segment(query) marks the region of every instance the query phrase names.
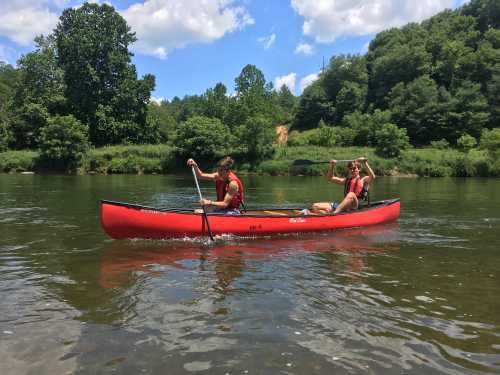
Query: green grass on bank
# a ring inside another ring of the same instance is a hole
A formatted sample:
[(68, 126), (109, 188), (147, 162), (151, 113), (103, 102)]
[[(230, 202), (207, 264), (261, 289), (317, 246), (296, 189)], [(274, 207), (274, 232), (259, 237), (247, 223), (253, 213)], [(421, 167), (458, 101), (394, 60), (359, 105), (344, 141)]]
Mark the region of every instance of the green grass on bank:
[(33, 171), (35, 168), (36, 162), (38, 158), (38, 152), (34, 151), (26, 150), (19, 151), (8, 151), (0, 153), (0, 172), (14, 172)]
[[(291, 169), (293, 161), (299, 159), (307, 159), (315, 161), (327, 161), (331, 159), (350, 159), (361, 156), (367, 157), (372, 167), (377, 175), (414, 175), (430, 177), (463, 176), (500, 176), (500, 161), (492, 158), (486, 151), (474, 149), (468, 152), (463, 152), (452, 149), (440, 149), (426, 148), (405, 150), (399, 158), (388, 159), (377, 156), (372, 148), (364, 147), (336, 147), (330, 148), (314, 146), (278, 147), (273, 157), (251, 168), (246, 164), (240, 164), (239, 172), (247, 172), (250, 168), (253, 173), (268, 175), (283, 175), (294, 174), (321, 175), (325, 173), (327, 168), (326, 164), (313, 166), (306, 168)], [(91, 149), (82, 161), (77, 173), (99, 173), (103, 174), (124, 173), (132, 174), (177, 173), (176, 165), (184, 165), (184, 160), (176, 160), (171, 146), (163, 145), (124, 145)], [(28, 150), (0, 152), (0, 172), (11, 172), (34, 171), (40, 170), (37, 152)], [(340, 163), (338, 167), (338, 173), (345, 173), (345, 163)]]

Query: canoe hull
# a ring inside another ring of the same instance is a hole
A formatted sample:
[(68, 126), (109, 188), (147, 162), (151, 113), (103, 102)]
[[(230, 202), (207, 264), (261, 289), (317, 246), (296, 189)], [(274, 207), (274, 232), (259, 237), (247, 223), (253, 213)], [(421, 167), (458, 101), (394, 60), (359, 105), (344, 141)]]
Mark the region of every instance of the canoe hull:
[[(214, 235), (231, 234), (242, 236), (257, 236), (290, 233), (329, 231), (345, 228), (360, 227), (390, 222), (398, 219), (400, 212), (400, 205), (399, 198), (380, 202), (372, 207), (367, 208), (337, 215), (302, 216), (294, 214), (280, 216), (274, 215), (253, 215), (249, 214), (234, 216), (215, 214), (208, 214), (211, 230)], [(165, 210), (142, 206), (110, 201), (101, 201), (101, 224), (105, 232), (114, 239), (133, 238), (158, 239), (185, 237), (197, 237), (207, 235), (207, 230), (202, 214), (196, 214), (189, 210)]]

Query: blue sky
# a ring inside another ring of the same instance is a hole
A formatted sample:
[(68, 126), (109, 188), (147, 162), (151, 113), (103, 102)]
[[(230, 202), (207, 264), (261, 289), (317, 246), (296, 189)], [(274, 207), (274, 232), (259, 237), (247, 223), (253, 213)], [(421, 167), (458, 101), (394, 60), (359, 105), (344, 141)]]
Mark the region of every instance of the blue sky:
[[(234, 89), (234, 80), (246, 64), (253, 64), (263, 71), (267, 81), (279, 86), (286, 83), (297, 96), (308, 83), (313, 81), (320, 70), (324, 59), (326, 64), (331, 56), (342, 53), (364, 53), (369, 42), (377, 32), (387, 28), (425, 19), (446, 8), (456, 8), (467, 0), (141, 0), (111, 0), (105, 2), (114, 6), (137, 34), (138, 40), (132, 47), (134, 54), (133, 61), (140, 75), (150, 73), (156, 75), (156, 88), (152, 96), (157, 99), (196, 94), (200, 94), (218, 82), (223, 82), (231, 93)], [(34, 35), (51, 33), (63, 8), (79, 6), (82, 2), (78, 0), (1, 0), (0, 5), (0, 60), (13, 64), (23, 54), (32, 50)]]

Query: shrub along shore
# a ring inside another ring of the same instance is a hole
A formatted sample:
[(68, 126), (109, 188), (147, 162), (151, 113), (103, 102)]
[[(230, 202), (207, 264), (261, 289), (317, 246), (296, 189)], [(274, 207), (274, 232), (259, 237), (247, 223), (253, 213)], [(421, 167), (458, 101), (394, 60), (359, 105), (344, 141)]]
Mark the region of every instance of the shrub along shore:
[[(383, 158), (376, 155), (374, 148), (364, 147), (345, 147), (290, 146), (286, 147), (276, 147), (272, 158), (255, 165), (238, 163), (236, 156), (236, 170), (243, 174), (280, 175), (324, 175), (328, 166), (320, 164), (307, 167), (292, 168), (293, 161), (299, 159), (308, 159), (314, 161), (327, 161), (332, 158), (339, 159), (349, 159), (361, 156), (367, 157), (376, 174), (380, 176), (463, 177), (488, 176), (495, 177), (500, 176), (500, 160), (488, 150), (472, 149), (465, 151), (451, 149), (425, 148), (404, 150), (398, 158)], [(164, 145), (132, 145), (128, 146), (113, 146), (90, 149), (72, 174), (170, 174), (186, 172), (184, 161), (177, 157), (172, 147)], [(36, 151), (23, 150), (0, 153), (0, 172), (9, 173), (19, 173), (29, 171), (38, 173), (51, 172), (55, 170), (45, 165)], [(339, 163), (338, 173), (345, 173), (345, 165)], [(205, 164), (205, 168), (210, 168), (215, 164), (216, 160)]]

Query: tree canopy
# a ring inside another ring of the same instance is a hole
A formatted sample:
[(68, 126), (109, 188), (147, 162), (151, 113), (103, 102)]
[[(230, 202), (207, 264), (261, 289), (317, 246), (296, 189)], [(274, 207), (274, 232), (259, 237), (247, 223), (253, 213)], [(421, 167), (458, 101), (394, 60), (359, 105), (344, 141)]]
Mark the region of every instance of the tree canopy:
[[(54, 150), (55, 145), (73, 145), (80, 140), (86, 146), (78, 150), (79, 155), (89, 146), (120, 144), (167, 143), (176, 147), (178, 156), (195, 155), (208, 159), (229, 152), (250, 163), (257, 163), (272, 154), (275, 127), (285, 125), (295, 134), (292, 143), (317, 145), (354, 145), (375, 147), (380, 155), (397, 156), (398, 150), (409, 146), (444, 145), (466, 149), (473, 144), (483, 147), (485, 135), (496, 135), (500, 124), (500, 6), (497, 0), (472, 0), (461, 8), (444, 11), (424, 21), (382, 31), (371, 41), (366, 55), (334, 55), (315, 82), (306, 87), (300, 96), (295, 96), (287, 86), (274, 87), (257, 66), (248, 63), (234, 79), (234, 87), (227, 87), (220, 82), (198, 95), (188, 95), (157, 103), (149, 100), (156, 81), (150, 73), (139, 79), (128, 48), (136, 41), (136, 35), (113, 6), (85, 3), (81, 7), (64, 9), (53, 34), (35, 38), (35, 49), (19, 58), (17, 68), (0, 62), (0, 150), (26, 148), (43, 150), (44, 155), (74, 162), (79, 156)], [(51, 142), (50, 137), (59, 138), (60, 142)]]

